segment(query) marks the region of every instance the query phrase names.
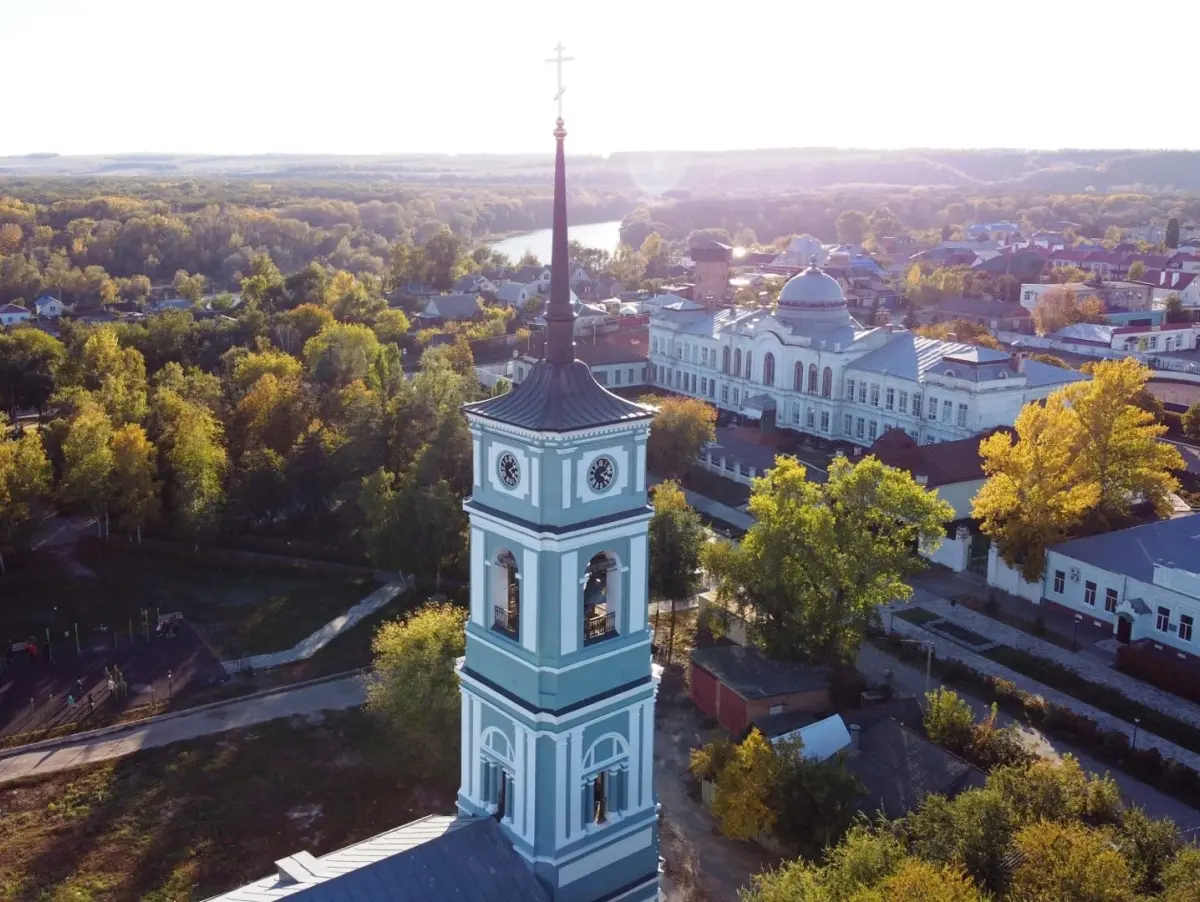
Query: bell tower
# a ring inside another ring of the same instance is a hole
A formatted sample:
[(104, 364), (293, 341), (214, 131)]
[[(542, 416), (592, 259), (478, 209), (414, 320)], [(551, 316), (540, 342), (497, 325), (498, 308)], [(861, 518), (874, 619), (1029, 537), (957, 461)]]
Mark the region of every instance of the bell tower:
[(652, 665), (648, 621), (648, 520), (646, 449), (652, 410), (609, 393), (574, 356), (574, 314), (570, 300), (561, 72), (565, 57), (560, 43), (554, 60), (559, 72), (553, 219), (552, 271), (545, 356), (510, 393), (465, 406), (473, 443), (473, 495), (463, 504), (469, 518), (471, 607), (460, 674), (462, 698), (462, 757), (458, 808), (465, 814), (494, 816), (556, 902), (641, 902), (658, 898), (659, 864), (653, 772), (654, 703), (660, 670)]

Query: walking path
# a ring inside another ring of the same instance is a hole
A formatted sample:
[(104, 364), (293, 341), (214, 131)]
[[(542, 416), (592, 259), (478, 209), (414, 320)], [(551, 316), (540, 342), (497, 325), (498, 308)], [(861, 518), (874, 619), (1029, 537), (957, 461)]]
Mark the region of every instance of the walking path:
[(366, 692), (362, 677), (355, 675), (335, 680), (330, 680), (252, 698), (232, 701), (176, 715), (156, 718), (142, 724), (131, 724), (128, 729), (110, 732), (99, 738), (83, 736), (51, 747), (45, 747), (0, 758), (0, 784), (29, 776), (50, 773), (100, 761), (121, 757), (143, 749), (159, 747), (179, 741), (246, 727), (278, 718), (356, 707), (365, 701)]
[(351, 629), (364, 619), (377, 611), (393, 600), (397, 595), (413, 586), (413, 576), (389, 583), (367, 596), (343, 614), (330, 621), (289, 649), (222, 662), (221, 666), (230, 675), (246, 670), (266, 670), (309, 658), (339, 635)]
[[(1067, 708), (1095, 720), (1102, 730), (1118, 730), (1132, 738), (1135, 727), (1130, 724), (1060, 691), (1052, 689), (970, 650), (959, 644), (899, 618), (893, 618), (892, 629), (901, 635), (932, 644), (939, 658), (957, 660), (985, 674), (1006, 679), (1024, 691), (1041, 696), (1048, 702)], [(1140, 728), (1137, 733), (1137, 747), (1154, 746), (1166, 757), (1175, 759), (1195, 769), (1200, 769), (1200, 755)], [(901, 610), (906, 606), (902, 603), (890, 606), (896, 610)], [(992, 629), (1003, 628), (1002, 624), (996, 624)], [(923, 599), (922, 606), (930, 606)]]

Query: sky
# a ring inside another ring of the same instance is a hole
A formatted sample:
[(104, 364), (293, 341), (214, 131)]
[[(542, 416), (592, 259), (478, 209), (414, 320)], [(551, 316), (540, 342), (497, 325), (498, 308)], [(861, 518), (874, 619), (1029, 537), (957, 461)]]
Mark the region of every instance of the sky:
[[(1168, 0), (1137, 10), (1127, 4), (1050, 0), (980, 4), (939, 0), (727, 3), (665, 0), (519, 0), (440, 0), (418, 3), (408, 0), (0, 0), (0, 65), (8, 76), (0, 113), (0, 155), (46, 152), (69, 154), (160, 152), (231, 154), (279, 153), (546, 152), (554, 119), (555, 67), (545, 62), (560, 39), (575, 61), (564, 66), (564, 110), (572, 153), (814, 146), (881, 148), (924, 147), (1200, 147), (1200, 117), (1160, 115), (1174, 73), (1185, 101), (1191, 94), (1184, 54), (1157, 53), (1144, 40), (1154, 33), (1194, 30), (1200, 19), (1197, 3)], [(1115, 61), (1122, 54), (1140, 59), (1129, 67)], [(1128, 28), (1143, 36), (1126, 43)]]

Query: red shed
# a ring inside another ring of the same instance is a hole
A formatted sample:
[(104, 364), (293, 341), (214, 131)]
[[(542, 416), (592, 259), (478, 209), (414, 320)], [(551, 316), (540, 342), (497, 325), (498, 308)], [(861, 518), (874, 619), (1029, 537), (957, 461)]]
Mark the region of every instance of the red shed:
[(771, 660), (754, 647), (728, 645), (693, 650), (690, 663), (691, 699), (704, 713), (714, 718), (733, 735), (740, 736), (751, 723), (771, 715), (796, 712), (821, 713), (832, 709), (830, 686), (831, 672), (828, 668)]

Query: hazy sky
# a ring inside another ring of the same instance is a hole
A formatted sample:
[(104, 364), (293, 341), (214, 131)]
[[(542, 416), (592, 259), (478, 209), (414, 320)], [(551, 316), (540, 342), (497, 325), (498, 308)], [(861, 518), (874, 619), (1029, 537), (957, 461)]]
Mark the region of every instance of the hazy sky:
[[(1170, 78), (1180, 78), (1177, 114), (1191, 104), (1186, 45), (1170, 39), (1200, 22), (1196, 2), (1161, 2), (1142, 7), (1070, 0), (984, 4), (936, 0), (730, 3), (647, 0), (480, 2), (476, 0), (334, 0), (0, 0), (0, 64), (7, 77), (0, 117), (0, 154), (40, 152), (370, 153), (547, 151), (553, 122), (554, 68), (544, 62), (560, 38), (577, 61), (566, 66), (566, 117), (573, 153), (634, 150), (809, 146), (902, 147), (1200, 147), (1200, 117), (1172, 114)], [(1155, 35), (1168, 37), (1162, 53), (1153, 48)]]

